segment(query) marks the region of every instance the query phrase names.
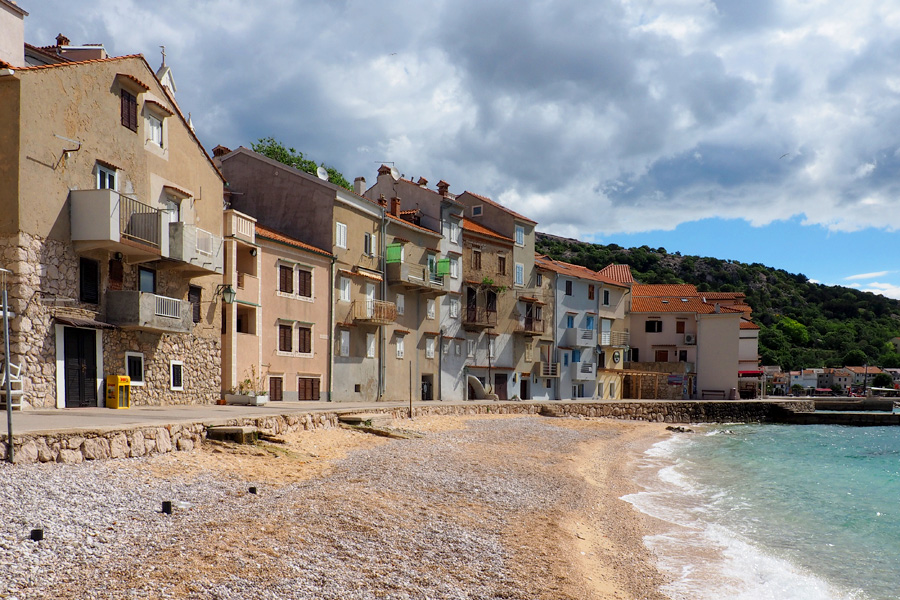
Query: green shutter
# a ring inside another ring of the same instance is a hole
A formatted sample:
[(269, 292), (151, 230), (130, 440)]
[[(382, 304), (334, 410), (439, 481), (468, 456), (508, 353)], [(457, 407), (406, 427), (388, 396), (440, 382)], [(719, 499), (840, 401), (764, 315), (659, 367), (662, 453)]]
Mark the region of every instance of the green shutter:
[(396, 243), (387, 245), (386, 250), (386, 263), (397, 263), (402, 262), (402, 244)]
[(442, 259), (437, 261), (436, 274), (440, 276), (444, 276), (449, 275), (450, 271), (450, 259)]

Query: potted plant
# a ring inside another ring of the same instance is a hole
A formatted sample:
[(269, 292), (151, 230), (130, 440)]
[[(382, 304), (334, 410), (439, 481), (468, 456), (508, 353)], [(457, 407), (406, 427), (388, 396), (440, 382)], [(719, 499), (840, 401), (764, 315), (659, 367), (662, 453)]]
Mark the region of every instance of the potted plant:
[(254, 365), (251, 365), (249, 369), (245, 372), (245, 378), (239, 382), (230, 392), (225, 394), (225, 398), (226, 404), (233, 405), (261, 405), (266, 404), (269, 400), (269, 393), (265, 386), (266, 382), (266, 375), (261, 371), (258, 376)]

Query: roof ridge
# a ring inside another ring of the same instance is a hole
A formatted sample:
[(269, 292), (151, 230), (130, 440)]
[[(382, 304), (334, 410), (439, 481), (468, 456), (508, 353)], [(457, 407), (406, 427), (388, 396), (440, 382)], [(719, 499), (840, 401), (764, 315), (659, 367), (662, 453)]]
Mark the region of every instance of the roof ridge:
[(116, 61), (118, 60), (140, 58), (146, 60), (142, 54), (132, 54), (130, 55), (126, 55), (114, 57), (109, 57), (98, 59), (91, 59), (80, 61), (72, 61), (56, 63), (44, 65), (37, 65), (19, 68), (15, 71), (29, 71), (52, 68), (70, 66), (76, 66), (85, 64)]

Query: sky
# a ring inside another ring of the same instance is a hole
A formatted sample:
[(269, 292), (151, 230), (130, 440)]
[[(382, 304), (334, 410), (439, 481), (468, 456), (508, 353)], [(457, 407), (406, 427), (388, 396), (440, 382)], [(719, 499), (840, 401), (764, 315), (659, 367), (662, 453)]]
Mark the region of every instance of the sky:
[(488, 196), (539, 222), (538, 230), (592, 242), (637, 245), (772, 266), (830, 285), (846, 285), (900, 299), (900, 269), (895, 258), (900, 224), (900, 118), (900, 3), (869, 0), (592, 0), (445, 0), (217, 1), (18, 0), (26, 12), (26, 42), (50, 46), (61, 32), (75, 44), (102, 43), (112, 55), (142, 53), (156, 69), (163, 44), (178, 88), (176, 98), (208, 150), (219, 144), (234, 148), (269, 136), (341, 171), (349, 181), (360, 175), (373, 183), (380, 163), (389, 162), (408, 178), (449, 181), (452, 194), (467, 190)]

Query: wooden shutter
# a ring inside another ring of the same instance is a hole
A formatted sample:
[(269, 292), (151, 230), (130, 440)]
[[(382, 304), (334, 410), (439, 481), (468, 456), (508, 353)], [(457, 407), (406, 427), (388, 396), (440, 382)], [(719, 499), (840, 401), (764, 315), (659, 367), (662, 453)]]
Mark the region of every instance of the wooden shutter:
[(292, 351), (292, 325), (279, 325), (279, 351), (288, 352)]
[(286, 293), (293, 293), (293, 268), (285, 265), (279, 265), (279, 291)]
[(299, 334), (298, 351), (302, 353), (312, 353), (311, 342), (311, 328), (305, 327), (299, 327)]
[(123, 89), (120, 94), (121, 98), (121, 119), (122, 125), (136, 132), (138, 128), (137, 111), (137, 98), (129, 92)]
[(299, 377), (298, 380), (298, 400), (303, 401), (318, 401), (320, 393), (320, 382), (318, 378)]
[(280, 377), (269, 377), (269, 399), (272, 401), (283, 401), (283, 379)]
[(312, 298), (312, 272), (304, 270), (298, 270), (298, 294), (303, 297)]
[(201, 320), (201, 300), (202, 288), (193, 285), (189, 287), (188, 296), (188, 300), (192, 305), (192, 319), (194, 323), (199, 323)]
[(80, 260), (80, 297), (81, 301), (95, 304), (99, 303), (100, 289), (100, 274), (99, 263), (100, 262), (82, 257)]

